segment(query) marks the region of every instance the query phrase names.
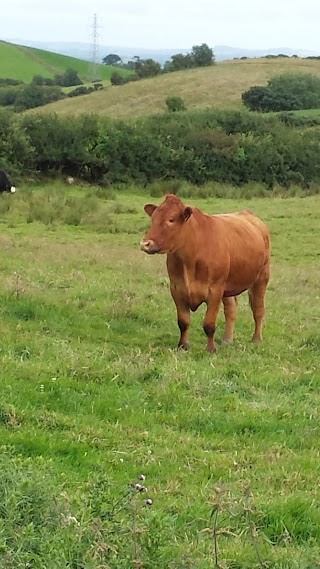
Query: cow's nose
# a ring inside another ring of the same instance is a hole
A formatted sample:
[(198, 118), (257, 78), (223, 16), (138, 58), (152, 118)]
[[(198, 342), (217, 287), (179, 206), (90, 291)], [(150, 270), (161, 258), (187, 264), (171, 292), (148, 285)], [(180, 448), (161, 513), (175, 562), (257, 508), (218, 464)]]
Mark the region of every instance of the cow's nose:
[(149, 239), (145, 239), (140, 242), (140, 246), (141, 250), (149, 254), (154, 254), (159, 252), (160, 250), (160, 248), (153, 240)]
[(142, 240), (140, 243), (140, 249), (143, 251), (148, 251), (150, 247), (151, 243), (151, 241), (149, 240)]

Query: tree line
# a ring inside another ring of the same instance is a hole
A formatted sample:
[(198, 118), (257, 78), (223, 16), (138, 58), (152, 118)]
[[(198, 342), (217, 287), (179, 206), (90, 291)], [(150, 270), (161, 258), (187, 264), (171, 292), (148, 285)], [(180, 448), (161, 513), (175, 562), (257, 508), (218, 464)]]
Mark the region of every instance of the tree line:
[[(52, 78), (44, 77), (40, 75), (35, 75), (29, 85), (21, 81), (9, 79), (0, 79), (0, 106), (8, 107), (17, 112), (23, 111), (27, 109), (45, 105), (52, 102), (68, 97), (72, 97), (90, 93), (103, 86), (97, 83), (92, 86), (85, 87), (76, 70), (71, 68), (66, 70), (63, 74), (57, 74)], [(62, 87), (69, 87), (74, 85), (75, 89), (67, 93), (62, 92)]]
[(151, 77), (166, 73), (199, 67), (212, 66), (215, 62), (215, 56), (213, 50), (205, 43), (193, 47), (190, 53), (184, 54), (180, 53), (172, 55), (171, 60), (166, 62), (163, 67), (158, 62), (151, 58), (143, 59), (137, 56), (127, 63), (123, 63), (119, 55), (115, 54), (109, 54), (102, 59), (103, 63), (107, 65), (114, 65), (131, 70), (132, 74), (126, 77), (122, 76), (118, 71), (114, 71), (111, 77), (112, 84), (116, 85), (120, 85), (130, 81)]

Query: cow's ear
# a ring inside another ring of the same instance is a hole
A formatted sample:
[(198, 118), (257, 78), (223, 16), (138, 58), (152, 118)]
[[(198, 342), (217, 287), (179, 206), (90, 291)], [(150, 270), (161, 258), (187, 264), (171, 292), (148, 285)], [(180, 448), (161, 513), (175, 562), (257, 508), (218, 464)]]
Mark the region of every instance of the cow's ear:
[(144, 211), (150, 216), (152, 216), (153, 213), (157, 207), (155, 204), (146, 204), (144, 207)]
[(188, 206), (186, 207), (185, 208), (183, 213), (183, 217), (184, 221), (187, 221), (190, 217), (192, 214), (192, 208)]

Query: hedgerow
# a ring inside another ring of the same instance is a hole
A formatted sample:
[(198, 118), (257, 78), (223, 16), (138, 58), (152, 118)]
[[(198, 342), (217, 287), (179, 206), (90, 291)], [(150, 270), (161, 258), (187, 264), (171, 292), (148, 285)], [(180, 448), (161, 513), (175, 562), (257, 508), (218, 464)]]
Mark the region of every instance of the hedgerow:
[(234, 111), (210, 111), (202, 111), (166, 113), (129, 122), (107, 118), (101, 119), (94, 115), (82, 115), (78, 117), (61, 117), (57, 115), (29, 115), (21, 116), (4, 111), (0, 113), (0, 166), (21, 175), (31, 172), (36, 172), (46, 175), (67, 175), (103, 185), (133, 182), (146, 185), (159, 180), (183, 180), (200, 185), (212, 181), (241, 185), (250, 182), (262, 183), (271, 188), (276, 184), (288, 187), (293, 183), (305, 187), (320, 180), (320, 164), (319, 160), (320, 132), (315, 123), (291, 120), (291, 114), (260, 116), (254, 113)]

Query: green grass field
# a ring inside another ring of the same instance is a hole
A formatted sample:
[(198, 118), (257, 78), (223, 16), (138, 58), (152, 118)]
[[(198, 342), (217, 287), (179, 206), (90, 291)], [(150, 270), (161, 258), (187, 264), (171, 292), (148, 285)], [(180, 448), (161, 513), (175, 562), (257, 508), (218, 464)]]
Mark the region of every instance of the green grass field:
[[(90, 74), (90, 62), (74, 58), (35, 48), (31, 48), (0, 41), (0, 77), (20, 80), (27, 83), (31, 81), (34, 75), (41, 75), (45, 77), (52, 77), (56, 74), (63, 74), (66, 70), (71, 68), (77, 71), (80, 78), (84, 81), (88, 81)], [(110, 81), (111, 75), (114, 70), (113, 66), (107, 66), (102, 64), (97, 66), (100, 79), (104, 81)], [(123, 70), (124, 75), (129, 71)]]
[[(210, 356), (205, 350), (206, 339), (201, 327), (202, 309), (192, 316), (190, 352), (177, 352), (178, 329), (163, 256), (148, 257), (139, 250), (139, 242), (149, 223), (142, 204), (160, 199), (131, 188), (115, 191), (52, 184), (19, 187), (15, 196), (0, 196), (0, 328), (1, 332), (0, 477), (1, 567), (12, 568), (181, 568), (203, 569), (215, 566), (214, 541), (220, 568), (315, 569), (320, 562), (319, 454), (320, 356), (319, 259), (320, 196), (260, 199), (187, 199), (207, 212), (225, 212), (250, 207), (270, 226), (273, 243), (272, 278), (267, 295), (267, 314), (262, 345), (250, 344), (253, 325), (246, 295), (241, 295), (235, 342)], [(146, 476), (147, 494), (128, 492), (128, 485), (142, 473)], [(143, 504), (148, 497), (154, 500), (149, 508)], [(221, 339), (222, 321), (216, 336)]]

